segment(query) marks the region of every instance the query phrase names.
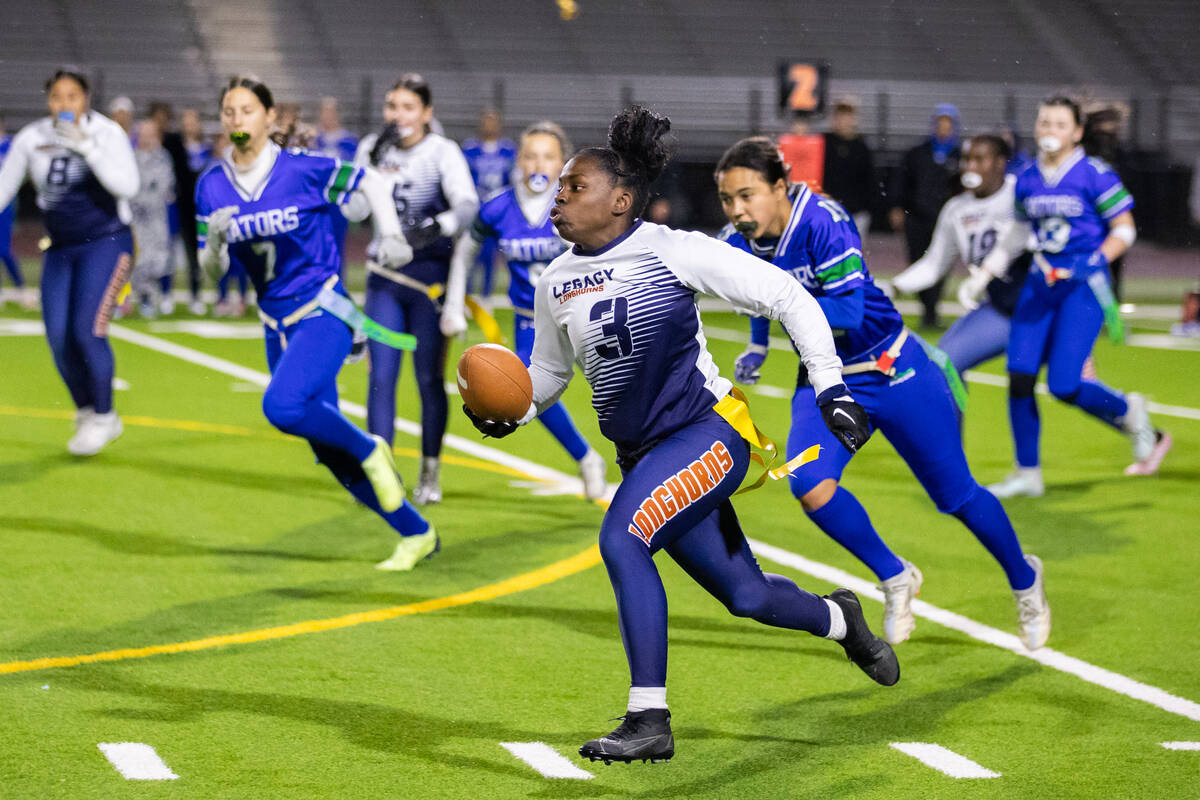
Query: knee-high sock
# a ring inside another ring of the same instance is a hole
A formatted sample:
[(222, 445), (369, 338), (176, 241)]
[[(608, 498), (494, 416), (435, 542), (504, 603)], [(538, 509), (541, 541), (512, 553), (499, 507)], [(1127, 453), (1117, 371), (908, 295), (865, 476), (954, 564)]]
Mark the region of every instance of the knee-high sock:
[(1032, 585), (1036, 577), (1033, 570), (1026, 561), (1019, 541), (1009, 519), (1000, 502), (986, 489), (979, 486), (965, 504), (952, 514), (966, 525), (1004, 569), (1010, 585), (1014, 589), (1025, 589)]
[(824, 532), (857, 557), (872, 570), (881, 581), (899, 574), (904, 568), (903, 563), (882, 540), (875, 530), (866, 511), (854, 496), (839, 485), (830, 501), (814, 512), (808, 512), (809, 518)]
[(400, 508), (392, 512), (384, 512), (379, 505), (374, 491), (364, 474), (359, 463), (344, 451), (314, 443), (310, 443), (319, 462), (324, 464), (334, 476), (357, 500), (380, 516), (401, 536), (423, 534), (429, 530), (430, 525), (406, 499)]

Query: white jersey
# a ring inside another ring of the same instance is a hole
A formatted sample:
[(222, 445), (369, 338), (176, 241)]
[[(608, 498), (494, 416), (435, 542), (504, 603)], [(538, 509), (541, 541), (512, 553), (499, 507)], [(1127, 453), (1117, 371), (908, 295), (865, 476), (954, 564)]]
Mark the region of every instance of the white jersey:
[(960, 259), (967, 265), (977, 266), (1014, 224), (1015, 176), (1006, 176), (1003, 186), (993, 194), (979, 199), (970, 190), (957, 195), (946, 202), (938, 216), (931, 243), (926, 253), (892, 281), (894, 287), (903, 292), (917, 292), (931, 286), (950, 271), (956, 261)]
[(138, 170), (128, 137), (117, 123), (94, 111), (88, 111), (80, 121), (80, 126), (93, 144), (87, 159), (57, 144), (53, 118), (47, 117), (30, 123), (17, 134), (0, 171), (0, 208), (8, 206), (27, 175), (34, 182), (38, 195), (38, 205), (44, 212), (53, 247), (82, 243), (122, 230), (131, 220), (129, 201), (137, 192), (139, 184)]
[(708, 294), (783, 323), (797, 346), (817, 393), (842, 382), (841, 363), (835, 351), (832, 333), (818, 304), (801, 285), (779, 269), (725, 243), (699, 233), (685, 232), (642, 221), (618, 239), (594, 253), (573, 248), (555, 258), (539, 279), (535, 292), (535, 338), (530, 367), (534, 402), (542, 412), (562, 395), (578, 363), (591, 387), (602, 433), (617, 445), (619, 455), (636, 452), (700, 418), (731, 390), (731, 381), (721, 377), (707, 349), (695, 295)]
[[(440, 243), (448, 260), (451, 245), (447, 238), (456, 236), (470, 224), (478, 211), (479, 201), (466, 160), (457, 144), (441, 135), (430, 133), (410, 149), (390, 145), (382, 154), (378, 163), (371, 165), (370, 156), (378, 139), (378, 134), (370, 134), (361, 140), (354, 161), (356, 166), (374, 166), (393, 186), (392, 194), (402, 226), (406, 233), (431, 217), (438, 221), (443, 239)], [(364, 201), (353, 199), (351, 208), (346, 215), (352, 219), (361, 219), (366, 213)], [(437, 251), (439, 242), (422, 250)], [(423, 256), (420, 249), (416, 254), (417, 260)]]

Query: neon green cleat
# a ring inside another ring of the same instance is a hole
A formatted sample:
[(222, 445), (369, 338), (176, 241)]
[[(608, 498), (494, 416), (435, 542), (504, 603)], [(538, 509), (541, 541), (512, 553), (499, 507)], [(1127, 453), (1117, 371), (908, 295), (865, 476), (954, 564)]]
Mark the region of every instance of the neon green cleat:
[(375, 442), (375, 448), (368, 457), (361, 462), (364, 473), (371, 484), (381, 508), (388, 513), (395, 511), (401, 506), (405, 498), (405, 492), (396, 468), (391, 448), (383, 438), (377, 435), (371, 435)]
[(440, 541), (433, 526), (431, 525), (426, 533), (409, 536), (401, 536), (391, 557), (376, 565), (376, 569), (384, 571), (408, 571), (412, 569), (422, 560), (430, 557), (440, 549)]

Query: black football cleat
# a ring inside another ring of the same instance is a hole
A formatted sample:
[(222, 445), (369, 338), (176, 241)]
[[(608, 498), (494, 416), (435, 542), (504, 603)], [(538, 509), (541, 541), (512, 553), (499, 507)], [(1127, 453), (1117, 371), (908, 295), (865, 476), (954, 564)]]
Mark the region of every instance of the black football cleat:
[(864, 618), (860, 603), (856, 595), (850, 589), (839, 588), (826, 597), (842, 609), (846, 626), (846, 637), (838, 642), (845, 650), (849, 659), (857, 665), (870, 677), (879, 684), (889, 686), (896, 684), (900, 676), (899, 662), (891, 646), (885, 641), (871, 632)]
[(589, 741), (579, 749), (580, 755), (593, 761), (602, 761), (606, 764), (616, 761), (628, 763), (639, 760), (654, 763), (670, 760), (674, 753), (673, 736), (670, 725), (670, 712), (666, 709), (649, 709), (639, 712), (627, 712), (620, 726), (608, 735)]

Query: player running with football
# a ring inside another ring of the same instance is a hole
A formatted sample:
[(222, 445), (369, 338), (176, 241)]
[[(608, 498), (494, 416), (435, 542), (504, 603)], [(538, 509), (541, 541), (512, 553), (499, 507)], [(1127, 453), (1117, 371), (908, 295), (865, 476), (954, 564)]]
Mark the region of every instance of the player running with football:
[[(555, 122), (537, 122), (522, 133), (517, 158), (520, 182), (494, 194), (484, 202), (468, 236), (462, 236), (456, 244), (441, 321), (441, 332), (447, 336), (454, 336), (466, 330), (464, 296), (470, 269), (487, 242), (492, 242), (505, 255), (510, 275), (508, 294), (513, 307), (515, 352), (528, 367), (534, 339), (534, 287), (549, 261), (567, 249), (567, 245), (555, 230), (549, 218), (557, 179), (570, 148), (565, 132)], [(539, 419), (579, 465), (585, 498), (593, 499), (604, 495), (606, 465), (602, 456), (590, 447), (575, 426), (563, 404), (556, 403), (540, 415)]]
[(75, 433), (68, 443), (68, 452), (78, 456), (93, 456), (124, 431), (111, 399), (115, 360), (106, 335), (119, 292), (129, 277), (133, 247), (129, 201), (139, 189), (139, 175), (128, 137), (118, 124), (91, 109), (88, 79), (70, 70), (59, 70), (44, 84), (51, 115), (29, 124), (17, 134), (0, 171), (0, 209), (10, 205), (27, 174), (35, 184), (51, 246), (45, 252), (41, 282), (42, 316), (54, 361), (75, 406)]
[(561, 236), (575, 246), (552, 261), (535, 288), (535, 339), (530, 367), (534, 403), (520, 422), (491, 422), (467, 413), (481, 432), (503, 437), (555, 404), (580, 364), (590, 386), (602, 433), (615, 444), (624, 477), (603, 520), (598, 543), (616, 595), (621, 631), (632, 675), (627, 712), (616, 731), (582, 745), (580, 755), (602, 761), (665, 760), (675, 751), (666, 701), (667, 615), (665, 591), (652, 557), (662, 549), (734, 614), (836, 640), (858, 666), (881, 685), (895, 684), (900, 668), (891, 647), (868, 630), (856, 595), (842, 588), (824, 598), (805, 592), (785, 577), (761, 573), (729, 500), (745, 476), (751, 456), (745, 436), (755, 436), (745, 404), (719, 374), (708, 353), (696, 303), (699, 292), (720, 297), (785, 322), (818, 390), (815, 403), (840, 448), (855, 449), (867, 434), (866, 416), (844, 386), (830, 331), (812, 298), (798, 285), (762, 263), (701, 234), (678, 231), (641, 220), (651, 184), (667, 164), (669, 120), (638, 106), (616, 115), (609, 129), (608, 146), (582, 149), (564, 166), (550, 219)]
[(992, 489), (998, 496), (1040, 495), (1044, 492), (1039, 453), (1040, 423), (1034, 391), (1038, 371), (1046, 363), (1048, 389), (1057, 399), (1075, 406), (1131, 438), (1135, 461), (1124, 470), (1127, 475), (1154, 474), (1173, 443), (1169, 435), (1153, 428), (1143, 396), (1135, 393), (1122, 394), (1095, 380), (1081, 378), (1081, 368), (1106, 320), (1111, 334), (1119, 332), (1119, 313), (1109, 282), (1108, 264), (1123, 255), (1137, 238), (1131, 210), (1135, 202), (1111, 168), (1102, 161), (1087, 157), (1081, 147), (1082, 119), (1078, 103), (1060, 95), (1041, 102), (1034, 127), (1039, 151), (1037, 160), (1019, 173), (1015, 188), (1015, 214), (1019, 223), (982, 263), (983, 269), (998, 276), (1011, 255), (1026, 249), (1030, 225), (1036, 237), (1032, 268), (1016, 303), (1008, 348), (1009, 412), (1016, 452), (1016, 470)]
[[(465, 159), (456, 143), (428, 129), (434, 114), (430, 87), (420, 75), (406, 74), (387, 92), (383, 112), (386, 126), (382, 133), (367, 135), (360, 143), (354, 164), (375, 167), (391, 184), (390, 191), (406, 237), (414, 251), (413, 261), (402, 268), (384, 266), (376, 256), (377, 240), (368, 247), (366, 313), (386, 327), (414, 334), (419, 342), (412, 358), (421, 402), (422, 450), (420, 476), (412, 497), (417, 504), (435, 504), (443, 499), (439, 480), (441, 444), (446, 430), (448, 402), (444, 382), (446, 339), (438, 327), (454, 238), (472, 222), (478, 209), (478, 199)], [(391, 443), (394, 437), (396, 391), (402, 353), (382, 343), (370, 341), (367, 346), (370, 360), (367, 429)], [(370, 210), (363, 201), (353, 200), (345, 213), (353, 222), (363, 219)]]
[[(863, 262), (859, 235), (851, 219), (836, 202), (813, 193), (803, 184), (789, 187), (780, 153), (769, 139), (757, 137), (742, 140), (727, 150), (717, 165), (716, 178), (720, 200), (731, 224), (720, 234), (727, 242), (770, 263), (799, 282), (814, 296), (833, 330), (846, 382), (871, 418), (868, 434), (879, 428), (913, 472), (939, 510), (959, 518), (1001, 565), (1016, 599), (1020, 638), (1029, 650), (1043, 646), (1050, 632), (1050, 610), (1045, 597), (1040, 559), (1025, 555), (1001, 503), (974, 479), (967, 464), (959, 434), (955, 401), (943, 370), (927, 355), (924, 344), (906, 328), (900, 315), (872, 279)], [(916, 625), (910, 605), (924, 578), (915, 565), (898, 557), (880, 538), (859, 500), (838, 484), (853, 454), (837, 447), (835, 437), (823, 433), (817, 440), (828, 455), (791, 475), (791, 489), (809, 517), (819, 528), (865, 563), (878, 576), (885, 597), (884, 634), (892, 644), (906, 640)], [(813, 400), (823, 388), (802, 369), (792, 401), (792, 426), (786, 455), (791, 459), (810, 446), (819, 430)], [(751, 343), (736, 361), (735, 378), (744, 383), (755, 383), (767, 354), (770, 319), (751, 320)]]
[(357, 500), (380, 515), (401, 536), (393, 556), (377, 566), (389, 570), (407, 570), (437, 549), (437, 533), (405, 499), (389, 443), (354, 426), (338, 409), (336, 377), (352, 345), (352, 330), (346, 318), (347, 294), (339, 278), (340, 258), (332, 220), (351, 193), (360, 192), (375, 214), (376, 259), (395, 268), (404, 265), (412, 256), (392, 204), (390, 183), (371, 170), (296, 150), (284, 150), (268, 137), (277, 115), (270, 89), (253, 79), (235, 78), (225, 87), (220, 100), (221, 124), (233, 146), (198, 178), (195, 194), (199, 259), (208, 272), (220, 274), (241, 263), (256, 287), (271, 377), (261, 402), (265, 416), (280, 431), (307, 439), (318, 459)]

